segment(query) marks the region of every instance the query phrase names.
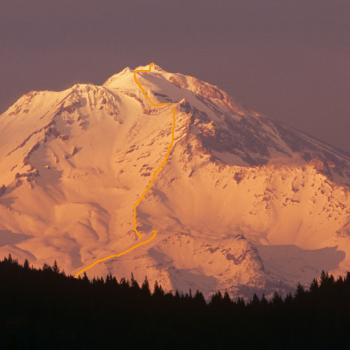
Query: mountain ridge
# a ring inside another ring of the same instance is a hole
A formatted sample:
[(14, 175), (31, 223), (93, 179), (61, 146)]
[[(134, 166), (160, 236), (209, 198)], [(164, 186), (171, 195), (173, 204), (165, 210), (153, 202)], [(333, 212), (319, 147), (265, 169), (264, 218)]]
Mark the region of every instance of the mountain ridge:
[[(243, 108), (219, 88), (196, 78), (168, 72), (157, 66), (156, 72), (140, 76), (145, 88), (156, 100), (173, 103), (177, 110), (177, 127), (175, 131), (175, 145), (168, 164), (145, 202), (138, 210), (140, 229), (146, 231), (153, 227), (159, 228), (159, 237), (150, 246), (130, 255), (94, 268), (90, 275), (105, 275), (109, 272), (127, 278), (132, 272), (139, 281), (147, 275), (151, 282), (158, 280), (165, 289), (201, 289), (207, 296), (217, 290), (227, 291), (232, 295), (246, 295), (256, 290), (285, 291), (298, 282), (307, 283), (324, 269), (338, 275), (349, 269), (350, 197), (350, 160), (333, 148), (258, 113)], [(26, 258), (34, 264), (51, 263), (56, 259), (67, 272), (75, 271), (98, 258), (126, 248), (135, 242), (132, 226), (132, 204), (146, 184), (151, 173), (165, 153), (170, 133), (170, 107), (155, 108), (149, 105), (133, 80), (133, 71), (127, 68), (118, 74), (113, 75), (101, 86), (78, 84), (61, 92), (28, 93), (0, 116), (0, 230), (6, 238), (0, 248), (0, 254), (6, 256), (10, 253), (22, 260)]]

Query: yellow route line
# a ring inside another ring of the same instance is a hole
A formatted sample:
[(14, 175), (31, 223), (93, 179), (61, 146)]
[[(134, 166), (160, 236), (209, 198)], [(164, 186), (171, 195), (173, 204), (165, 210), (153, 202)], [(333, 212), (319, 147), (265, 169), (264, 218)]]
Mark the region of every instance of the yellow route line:
[[(140, 247), (148, 244), (156, 238), (157, 234), (157, 230), (153, 229), (150, 236), (142, 241), (142, 234), (137, 227), (137, 207), (144, 201), (146, 196), (153, 186), (157, 178), (168, 162), (172, 150), (175, 142), (176, 114), (176, 110), (175, 106), (172, 110), (172, 117), (171, 140), (167, 148), (165, 155), (157, 168), (153, 172), (145, 188), (133, 205), (133, 230), (140, 241), (123, 251), (96, 260), (92, 263), (86, 266), (75, 274), (75, 278), (83, 273), (91, 269), (96, 265), (111, 259), (117, 258), (127, 254)], [(134, 69), (134, 81), (147, 100), (149, 104), (155, 107), (163, 107), (168, 105), (171, 103), (165, 102), (155, 102), (140, 82), (138, 78), (138, 73), (144, 73), (151, 72), (154, 68), (154, 63), (150, 63), (147, 69)]]

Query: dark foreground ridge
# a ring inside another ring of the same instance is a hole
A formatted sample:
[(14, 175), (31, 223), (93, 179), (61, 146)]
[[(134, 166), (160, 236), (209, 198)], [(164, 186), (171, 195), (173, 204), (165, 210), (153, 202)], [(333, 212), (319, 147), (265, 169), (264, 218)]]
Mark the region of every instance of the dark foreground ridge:
[(152, 293), (146, 279), (140, 287), (134, 279), (118, 281), (109, 275), (106, 279), (95, 279), (91, 281), (85, 276), (77, 279), (60, 272), (56, 264), (52, 267), (46, 265), (41, 269), (32, 269), (26, 261), (23, 266), (10, 257), (0, 261), (0, 337), (1, 349), (108, 349), (177, 349), (333, 349), (344, 344), (347, 349), (350, 343), (348, 335), (350, 323), (350, 273), (344, 278), (335, 279), (323, 272), (318, 283), (315, 279), (307, 291), (299, 285), (295, 294), (282, 298), (276, 294), (271, 300), (255, 297), (247, 304), (241, 299), (233, 301), (227, 295), (215, 294), (207, 304), (201, 293), (180, 295), (166, 293), (156, 284)]

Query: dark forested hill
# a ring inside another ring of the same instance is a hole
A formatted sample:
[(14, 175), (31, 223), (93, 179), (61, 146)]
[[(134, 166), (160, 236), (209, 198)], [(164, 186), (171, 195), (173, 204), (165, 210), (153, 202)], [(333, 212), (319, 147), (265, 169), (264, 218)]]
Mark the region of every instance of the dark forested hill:
[(350, 273), (344, 278), (335, 279), (325, 273), (306, 290), (299, 286), (296, 293), (283, 298), (277, 295), (271, 300), (254, 297), (248, 304), (242, 300), (232, 301), (227, 295), (215, 294), (208, 303), (199, 292), (185, 295), (164, 293), (160, 285), (150, 288), (146, 280), (140, 287), (132, 277), (130, 281), (118, 281), (112, 277), (90, 281), (86, 278), (76, 279), (59, 271), (57, 266), (45, 266), (41, 269), (32, 269), (27, 262), (22, 266), (10, 257), (0, 262), (0, 349), (126, 349), (242, 349), (333, 349), (343, 345), (343, 350), (350, 347), (348, 332), (350, 324)]

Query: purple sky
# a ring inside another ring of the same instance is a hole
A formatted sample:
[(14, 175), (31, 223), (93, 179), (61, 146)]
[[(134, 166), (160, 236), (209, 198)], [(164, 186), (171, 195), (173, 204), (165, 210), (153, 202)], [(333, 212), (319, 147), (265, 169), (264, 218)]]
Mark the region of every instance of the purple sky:
[(76, 82), (88, 82), (101, 83), (109, 76), (127, 66), (134, 66), (154, 61), (167, 70), (191, 74), (218, 85), (226, 90), (244, 104), (344, 149), (350, 149), (350, 0), (172, 0), (59, 0), (1, 0), (0, 13), (0, 111), (4, 110), (24, 92), (34, 89), (62, 89)]

